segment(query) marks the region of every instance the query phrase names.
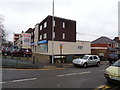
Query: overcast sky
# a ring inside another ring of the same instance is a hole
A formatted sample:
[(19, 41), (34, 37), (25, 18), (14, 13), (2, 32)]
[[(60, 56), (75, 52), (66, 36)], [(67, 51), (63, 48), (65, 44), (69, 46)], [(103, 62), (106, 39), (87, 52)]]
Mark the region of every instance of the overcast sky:
[[(112, 39), (117, 36), (118, 36), (118, 1), (120, 0), (54, 0), (55, 1), (55, 16), (64, 18), (69, 19), (76, 20), (77, 24), (76, 26), (77, 28), (77, 40), (91, 41), (96, 39), (102, 36), (104, 36), (108, 37)], [(52, 15), (52, 0), (0, 0), (0, 15), (2, 15), (4, 16), (4, 20), (3, 24), (5, 25), (5, 29), (8, 34), (7, 39), (12, 41), (13, 39), (13, 33), (21, 33), (21, 31), (25, 31), (29, 29), (27, 28), (34, 28), (35, 26), (35, 24), (40, 23), (43, 19), (49, 15)]]

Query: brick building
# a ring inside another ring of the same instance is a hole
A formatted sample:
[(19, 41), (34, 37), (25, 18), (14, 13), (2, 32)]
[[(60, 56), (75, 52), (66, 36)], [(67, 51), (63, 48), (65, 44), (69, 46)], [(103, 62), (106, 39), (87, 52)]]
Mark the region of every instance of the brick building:
[(91, 42), (91, 54), (96, 54), (103, 57), (102, 59), (105, 59), (103, 60), (107, 59), (108, 55), (112, 52), (117, 52), (116, 46), (119, 44), (114, 40), (111, 39), (107, 37), (103, 37), (103, 36)]

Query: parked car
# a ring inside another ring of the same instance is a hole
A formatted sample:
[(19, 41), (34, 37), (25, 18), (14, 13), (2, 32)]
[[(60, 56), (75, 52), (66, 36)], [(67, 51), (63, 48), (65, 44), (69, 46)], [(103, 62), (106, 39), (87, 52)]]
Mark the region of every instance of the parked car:
[(6, 55), (4, 56), (10, 55), (11, 49), (10, 47), (6, 48), (3, 48), (2, 51), (2, 55)]
[(27, 57), (27, 56), (31, 57), (32, 55), (32, 50), (27, 48), (19, 48), (19, 49), (12, 51), (11, 54), (13, 56), (22, 56)]
[(96, 55), (85, 55), (84, 57), (75, 59), (73, 60), (73, 64), (76, 66), (81, 66), (86, 67), (90, 65), (95, 65), (100, 66), (100, 58)]
[(110, 63), (111, 64), (119, 59), (118, 56), (118, 54), (116, 53), (112, 53), (108, 55), (108, 59)]
[(108, 82), (110, 82), (119, 83), (120, 85), (120, 59), (114, 63), (105, 70), (104, 75)]

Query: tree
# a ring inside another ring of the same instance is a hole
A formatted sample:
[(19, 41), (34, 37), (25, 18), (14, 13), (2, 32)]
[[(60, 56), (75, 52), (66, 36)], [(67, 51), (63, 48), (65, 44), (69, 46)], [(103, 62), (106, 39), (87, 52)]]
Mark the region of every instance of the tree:
[(4, 44), (3, 43), (7, 42), (6, 41), (6, 35), (4, 27), (3, 23), (2, 25), (3, 20), (3, 16), (1, 14), (0, 17), (0, 46)]

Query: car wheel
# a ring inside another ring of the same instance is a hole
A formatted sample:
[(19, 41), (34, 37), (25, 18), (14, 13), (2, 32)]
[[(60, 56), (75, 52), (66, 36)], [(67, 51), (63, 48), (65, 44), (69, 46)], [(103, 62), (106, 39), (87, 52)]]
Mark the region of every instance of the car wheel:
[(23, 57), (26, 57), (26, 54), (23, 54)]
[(97, 66), (99, 67), (100, 66), (100, 62), (97, 62)]
[(7, 53), (4, 53), (5, 56), (7, 56)]
[(14, 54), (11, 54), (11, 56), (14, 56)]
[(88, 66), (87, 63), (84, 63), (83, 66), (85, 68)]

